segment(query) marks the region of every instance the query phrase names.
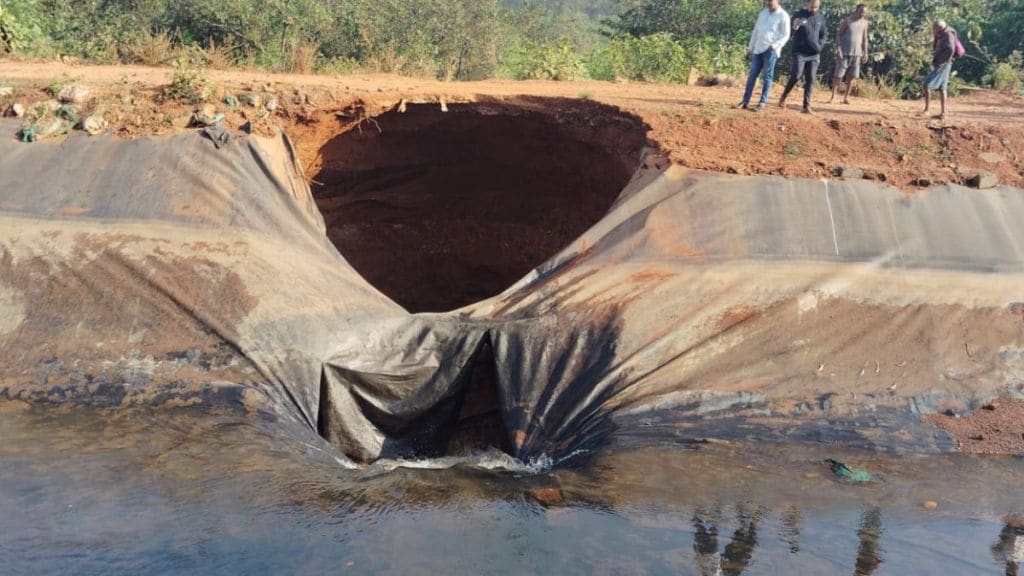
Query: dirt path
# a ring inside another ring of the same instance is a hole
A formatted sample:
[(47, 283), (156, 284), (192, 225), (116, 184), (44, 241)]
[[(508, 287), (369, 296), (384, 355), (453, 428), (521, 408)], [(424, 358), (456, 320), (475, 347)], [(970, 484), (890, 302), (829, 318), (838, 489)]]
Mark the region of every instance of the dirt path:
[[(615, 106), (641, 117), (650, 127), (649, 138), (679, 163), (696, 168), (747, 174), (773, 174), (816, 178), (830, 177), (841, 167), (859, 168), (867, 176), (910, 190), (944, 182), (963, 182), (980, 171), (994, 172), (1003, 183), (1024, 187), (1024, 104), (1024, 99), (990, 93), (979, 93), (953, 100), (949, 119), (942, 123), (917, 116), (920, 102), (855, 100), (852, 105), (830, 105), (819, 99), (814, 116), (803, 115), (793, 106), (788, 111), (772, 107), (761, 115), (729, 108), (739, 97), (739, 88), (596, 82), (563, 82), (490, 80), (485, 82), (447, 83), (386, 75), (310, 76), (239, 71), (209, 71), (219, 95), (245, 89), (274, 94), (281, 104), (272, 117), (262, 118), (253, 111), (225, 111), (228, 125), (239, 126), (250, 119), (263, 126), (283, 125), (294, 138), (312, 174), (318, 165), (317, 155), (323, 144), (345, 127), (335, 114), (356, 104), (370, 116), (387, 111), (403, 99), (427, 102), (535, 98), (588, 99)], [(158, 102), (161, 88), (170, 82), (171, 69), (128, 66), (81, 66), (64, 64), (0, 61), (0, 83), (17, 87), (16, 97), (28, 105), (48, 98), (41, 89), (53, 83), (83, 83), (96, 88), (105, 113), (119, 134), (129, 137), (183, 129), (193, 108), (179, 103)]]

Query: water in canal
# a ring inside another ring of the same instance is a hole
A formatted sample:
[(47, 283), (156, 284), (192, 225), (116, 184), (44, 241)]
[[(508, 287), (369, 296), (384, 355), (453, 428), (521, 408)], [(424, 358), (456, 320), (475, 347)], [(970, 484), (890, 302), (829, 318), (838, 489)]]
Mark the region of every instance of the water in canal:
[[(3, 574), (518, 574), (695, 574), (699, 575), (780, 574), (1016, 574), (1024, 555), (1024, 459), (1003, 457), (885, 455), (810, 445), (653, 442), (621, 444), (560, 463), (519, 464), (495, 452), (419, 462), (383, 462), (356, 469), (319, 443), (294, 440), (299, 436), (241, 421), (234, 416), (130, 415), (84, 409), (6, 407), (0, 413), (0, 552)], [(843, 483), (823, 461), (832, 458), (873, 472), (880, 479), (866, 484)]]

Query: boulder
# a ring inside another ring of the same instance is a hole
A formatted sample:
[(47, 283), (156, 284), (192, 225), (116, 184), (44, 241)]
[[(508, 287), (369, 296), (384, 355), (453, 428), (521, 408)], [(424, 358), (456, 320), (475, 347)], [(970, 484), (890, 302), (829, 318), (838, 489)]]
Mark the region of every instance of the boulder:
[(989, 172), (979, 172), (978, 174), (968, 179), (967, 184), (972, 187), (980, 189), (986, 189), (993, 188), (999, 185), (999, 179), (997, 175)]
[(210, 104), (205, 104), (196, 110), (193, 116), (194, 124), (201, 126), (210, 126), (218, 123), (224, 118), (224, 114), (218, 114), (215, 107)]
[(88, 99), (91, 94), (91, 89), (82, 85), (69, 85), (60, 90), (57, 96), (59, 101), (64, 103), (79, 104), (83, 103)]
[(94, 114), (87, 117), (82, 121), (82, 129), (91, 135), (97, 135), (103, 133), (109, 125), (102, 115)]
[(844, 166), (836, 169), (834, 172), (835, 176), (845, 179), (863, 179), (865, 175), (864, 171), (860, 168), (852, 166)]

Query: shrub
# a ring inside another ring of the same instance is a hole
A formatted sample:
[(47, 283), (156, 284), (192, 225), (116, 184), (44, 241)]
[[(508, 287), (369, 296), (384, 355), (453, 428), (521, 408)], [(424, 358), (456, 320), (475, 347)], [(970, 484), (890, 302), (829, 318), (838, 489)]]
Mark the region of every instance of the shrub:
[(361, 68), (360, 63), (356, 60), (352, 58), (335, 58), (328, 60), (324, 60), (319, 67), (318, 72), (325, 74), (343, 75), (358, 72)]
[(995, 63), (990, 66), (989, 71), (985, 78), (986, 83), (992, 86), (994, 89), (1006, 92), (1019, 93), (1024, 87), (1024, 57), (1020, 51), (1015, 51), (1010, 54), (1006, 61)]
[(289, 71), (293, 73), (302, 74), (309, 74), (316, 70), (318, 61), (320, 57), (320, 46), (317, 42), (309, 40), (301, 39), (293, 43), (289, 58)]
[(20, 2), (15, 3), (0, 1), (0, 54), (33, 54), (41, 51), (44, 43), (45, 37), (41, 26), (42, 16), (35, 8), (33, 3)]
[(219, 70), (227, 69), (234, 66), (238, 63), (238, 59), (235, 53), (235, 49), (232, 45), (232, 38), (228, 37), (225, 42), (219, 45), (211, 38), (205, 47), (199, 46), (193, 48), (193, 53), (194, 57), (201, 61), (205, 67), (212, 69)]
[(515, 45), (504, 54), (501, 63), (501, 67), (505, 75), (518, 80), (533, 79), (571, 80), (585, 77), (586, 70), (580, 57), (565, 38), (557, 43), (541, 45), (530, 42), (523, 42)]
[(187, 102), (191, 104), (195, 104), (208, 101), (212, 93), (212, 85), (206, 77), (204, 70), (194, 62), (180, 57), (175, 62), (171, 83), (164, 88), (162, 96), (166, 99)]
[(668, 33), (659, 33), (638, 38), (623, 37), (612, 40), (609, 48), (614, 55), (612, 59), (618, 67), (617, 75), (631, 80), (661, 82), (685, 82), (689, 72), (690, 62), (683, 47), (672, 39)]
[(122, 58), (129, 63), (142, 64), (148, 66), (163, 66), (175, 60), (176, 55), (174, 45), (171, 39), (165, 32), (154, 34), (148, 30), (144, 30), (128, 41), (122, 49)]
[(705, 74), (722, 73), (732, 75), (742, 74), (746, 66), (744, 59), (745, 48), (714, 38), (693, 38), (683, 42), (675, 41), (665, 32), (639, 38), (627, 36), (614, 39), (606, 46), (593, 52), (587, 59), (587, 65), (590, 76), (595, 79), (608, 80), (619, 78), (642, 81), (685, 83), (692, 67)]
[(882, 76), (867, 76), (861, 81), (856, 83), (852, 91), (855, 96), (870, 99), (896, 99), (900, 97), (899, 92)]

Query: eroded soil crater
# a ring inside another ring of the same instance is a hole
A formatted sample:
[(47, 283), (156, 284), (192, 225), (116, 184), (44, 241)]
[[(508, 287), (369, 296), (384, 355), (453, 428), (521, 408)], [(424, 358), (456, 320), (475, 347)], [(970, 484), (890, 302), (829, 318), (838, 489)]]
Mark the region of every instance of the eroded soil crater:
[(312, 177), (314, 196), (327, 224), (328, 236), (350, 264), (370, 283), (411, 312), (445, 312), (494, 296), (562, 249), (602, 218), (638, 167), (646, 141), (647, 126), (639, 118), (609, 106), (581, 100), (529, 98), (508, 102), (449, 104), (445, 113), (438, 104), (409, 104), (355, 125), (322, 145), (320, 171)]

